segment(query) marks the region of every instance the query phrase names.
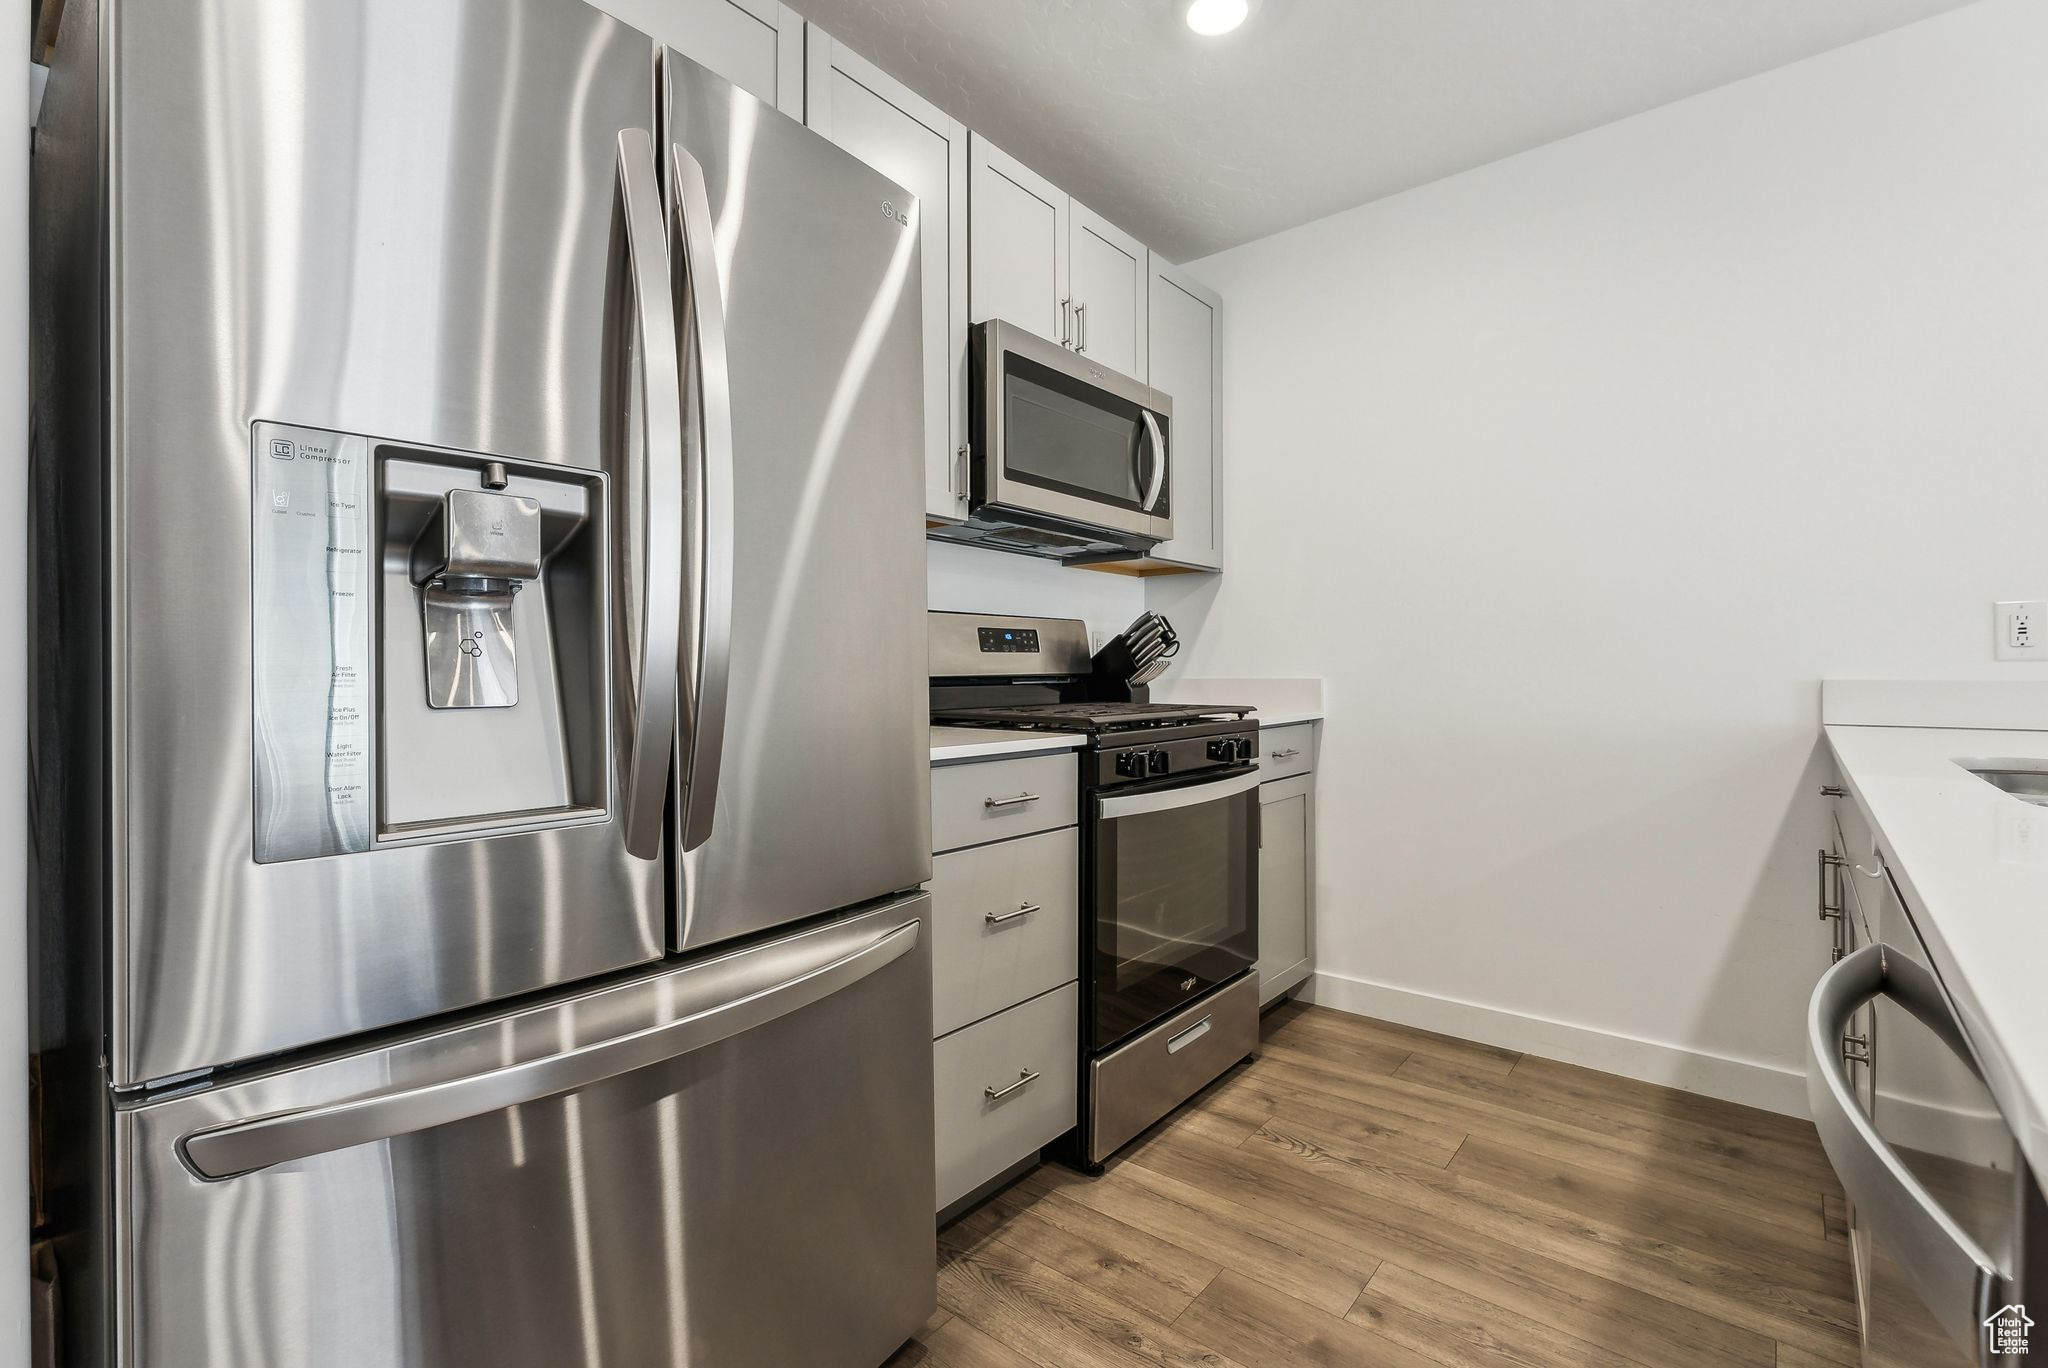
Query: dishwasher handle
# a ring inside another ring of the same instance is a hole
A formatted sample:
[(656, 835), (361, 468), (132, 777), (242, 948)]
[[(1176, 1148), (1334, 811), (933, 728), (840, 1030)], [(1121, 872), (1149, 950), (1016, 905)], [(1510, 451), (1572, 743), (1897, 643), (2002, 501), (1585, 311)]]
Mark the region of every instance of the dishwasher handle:
[(1880, 942), (1867, 945), (1835, 963), (1817, 983), (1807, 1011), (1807, 1079), (1809, 1104), (1823, 1147), (1862, 1223), (1884, 1242), (1929, 1310), (1960, 1344), (1974, 1344), (1974, 1363), (1990, 1366), (1982, 1324), (2001, 1305), (2010, 1280), (1994, 1259), (1946, 1211), (1880, 1135), (1860, 1105), (1840, 1044), (1854, 1013), (1874, 997), (1885, 996), (1914, 1015), (1981, 1078), (1980, 1072), (1934, 974), (1914, 958)]

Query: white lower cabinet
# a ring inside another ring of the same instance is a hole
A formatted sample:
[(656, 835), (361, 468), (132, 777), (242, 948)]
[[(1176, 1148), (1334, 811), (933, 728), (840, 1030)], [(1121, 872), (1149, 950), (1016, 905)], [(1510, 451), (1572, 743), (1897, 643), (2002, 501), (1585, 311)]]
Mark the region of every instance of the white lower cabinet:
[(1068, 828), (935, 856), (932, 885), (934, 1036), (940, 1036), (1075, 979), (1079, 954), (1078, 829)]
[(1313, 764), (1316, 723), (1267, 729), (1261, 734), (1262, 767), (1267, 777), (1260, 787), (1259, 972), (1262, 1006), (1303, 983), (1313, 973), (1315, 924), (1315, 816)]
[(953, 1033), (934, 1043), (934, 1066), (937, 1182), (936, 1209), (944, 1210), (1073, 1127), (1077, 1119), (1077, 1054), (1078, 984), (1073, 982)]
[(1078, 1105), (1079, 834), (1077, 825), (1078, 770), (1073, 752), (940, 765), (932, 773), (935, 850), (931, 895), (937, 1210), (944, 1211), (1025, 1161), (1076, 1124)]

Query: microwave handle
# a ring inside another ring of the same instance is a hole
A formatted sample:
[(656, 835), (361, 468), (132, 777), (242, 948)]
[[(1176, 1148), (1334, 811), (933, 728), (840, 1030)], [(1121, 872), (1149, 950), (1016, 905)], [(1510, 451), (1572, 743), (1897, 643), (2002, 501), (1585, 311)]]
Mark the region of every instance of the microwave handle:
[(1823, 1147), (1862, 1223), (1886, 1244), (1929, 1310), (1958, 1341), (1979, 1346), (1972, 1363), (1988, 1364), (1981, 1327), (2003, 1299), (2007, 1280), (1995, 1261), (1925, 1188), (1876, 1129), (1860, 1104), (1840, 1046), (1853, 1014), (1874, 997), (1887, 997), (1919, 1018), (1975, 1074), (1978, 1069), (1934, 975), (1917, 961), (1880, 942), (1869, 944), (1840, 960), (1822, 975), (1811, 998), (1807, 1018), (1809, 1104)]
[(1151, 472), (1144, 497), (1140, 506), (1143, 512), (1152, 513), (1163, 491), (1167, 465), (1167, 450), (1163, 432), (1159, 425), (1155, 414), (1149, 409), (1141, 409), (1141, 419), (1146, 430), (1151, 448), (1154, 454)]

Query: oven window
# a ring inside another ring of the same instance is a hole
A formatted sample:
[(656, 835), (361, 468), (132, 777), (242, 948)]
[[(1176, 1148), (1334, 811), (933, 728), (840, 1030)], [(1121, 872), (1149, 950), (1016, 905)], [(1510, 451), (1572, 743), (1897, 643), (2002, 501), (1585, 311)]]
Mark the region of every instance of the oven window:
[[(1004, 357), (1004, 471), (1009, 479), (1136, 511), (1141, 508), (1150, 461), (1141, 407), (1031, 360), (1012, 354)], [(1167, 516), (1170, 491), (1162, 493), (1152, 512)]]
[(1193, 997), (1251, 967), (1256, 962), (1257, 796), (1256, 789), (1217, 800), (1155, 812), (1097, 820), (1094, 973), (1094, 1044), (1102, 1049), (1166, 1016)]

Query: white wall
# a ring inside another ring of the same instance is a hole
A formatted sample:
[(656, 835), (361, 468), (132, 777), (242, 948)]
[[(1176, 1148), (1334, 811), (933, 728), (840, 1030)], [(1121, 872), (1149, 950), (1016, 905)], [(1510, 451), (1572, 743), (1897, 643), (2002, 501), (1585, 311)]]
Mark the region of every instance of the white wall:
[(928, 541), (928, 605), (935, 610), (1083, 618), (1094, 636), (1112, 635), (1124, 629), (1145, 608), (1143, 582), (1137, 578), (1061, 566), (1056, 562), (962, 545)]
[(1231, 512), (1227, 575), (1152, 581), (1148, 601), (1190, 636), (1184, 674), (1324, 676), (1330, 712), (1320, 779), (1321, 997), (1570, 1058), (1799, 1110), (1800, 1007), (1826, 957), (1811, 861), (1824, 833), (1816, 685), (1822, 677), (2000, 677), (1990, 653), (1991, 601), (2048, 593), (2048, 5), (2028, 0), (1983, 3), (1213, 257), (1191, 268), (1227, 299), (1222, 405)]

